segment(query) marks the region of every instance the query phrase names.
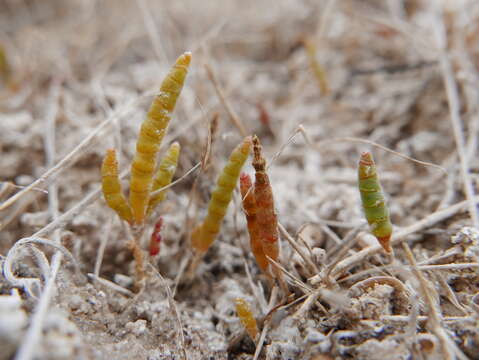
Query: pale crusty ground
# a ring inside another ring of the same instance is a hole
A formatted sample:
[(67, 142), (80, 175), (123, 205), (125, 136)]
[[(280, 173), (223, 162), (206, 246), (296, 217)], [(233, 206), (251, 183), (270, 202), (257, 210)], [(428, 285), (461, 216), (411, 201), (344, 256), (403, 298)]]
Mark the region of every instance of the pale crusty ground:
[[(251, 133), (259, 134), (268, 160), (279, 152), (301, 123), (313, 141), (352, 136), (372, 140), (406, 155), (443, 166), (449, 175), (417, 164), (365, 144), (338, 142), (316, 151), (298, 133), (269, 167), (280, 222), (293, 235), (301, 233), (320, 271), (332, 258), (336, 242), (363, 221), (356, 184), (356, 164), (360, 151), (373, 150), (395, 227), (404, 227), (465, 198), (446, 97), (433, 36), (434, 12), (429, 1), (336, 1), (328, 8), (327, 2), (281, 0), (229, 2), (92, 0), (35, 2), (10, 0), (0, 4), (0, 44), (5, 50), (12, 68), (8, 79), (0, 84), (0, 180), (25, 187), (48, 170), (46, 150), (52, 139), (45, 136), (50, 110), (59, 105), (55, 121), (55, 164), (105, 120), (117, 113), (117, 119), (56, 177), (60, 215), (75, 206), (100, 184), (99, 165), (107, 147), (121, 148), (121, 167), (127, 169), (133, 154), (138, 129), (158, 84), (178, 54), (190, 49), (194, 54), (191, 70), (164, 144), (177, 140), (182, 146), (177, 178), (200, 160), (207, 134), (208, 122), (217, 111), (221, 122), (213, 144), (211, 167), (198, 178), (196, 197), (185, 216), (197, 171), (173, 188), (155, 216), (163, 216), (165, 224), (161, 254), (150, 262), (166, 278), (164, 283), (151, 268), (144, 291), (131, 299), (86, 277), (92, 273), (101, 240), (108, 240), (99, 276), (131, 290), (135, 266), (126, 245), (128, 238), (124, 226), (100, 198), (60, 228), (61, 241), (80, 265), (82, 277), (75, 276), (68, 260), (63, 260), (34, 354), (35, 359), (181, 359), (186, 355), (188, 359), (253, 359), (254, 345), (247, 337), (233, 346), (233, 337), (242, 330), (234, 309), (234, 299), (240, 295), (250, 302), (258, 319), (266, 316), (271, 289), (252, 258), (238, 192), (229, 208), (220, 235), (199, 268), (193, 284), (177, 286), (176, 279), (189, 255), (187, 234), (196, 216), (201, 220), (216, 177), (232, 148), (241, 140), (217, 96), (203, 66), (208, 62), (219, 78), (229, 102)], [(334, 284), (310, 283), (301, 257), (282, 239), (282, 266), (304, 284), (290, 283), (296, 300), (309, 289), (320, 289), (319, 300), (298, 317), (303, 301), (273, 312), (260, 359), (446, 359), (445, 344), (424, 320), (429, 308), (401, 247), (395, 247), (396, 259), (387, 268), (388, 258), (380, 253), (351, 269), (346, 275), (359, 274)], [(448, 44), (458, 86), (472, 180), (477, 190), (479, 166), (477, 155), (477, 68), (479, 57), (477, 30), (479, 7), (474, 1), (444, 2)], [(479, 292), (477, 266), (463, 269), (422, 271), (430, 283), (445, 332), (466, 358), (479, 358), (478, 308), (472, 297)], [(408, 238), (418, 264), (452, 248), (455, 254), (436, 263), (478, 263), (478, 236), (465, 209)], [(0, 277), (0, 359), (10, 359), (23, 342), (43, 288), (30, 293)], [(38, 189), (32, 202), (27, 196), (0, 213), (0, 264), (16, 241), (29, 236), (52, 221), (47, 195)], [(326, 71), (331, 94), (320, 93), (301, 40), (311, 36), (318, 46), (317, 57)], [(16, 276), (45, 279), (31, 248), (23, 247), (13, 263)], [(405, 285), (404, 293), (386, 283), (364, 286), (358, 282), (373, 276), (393, 276)], [(375, 242), (364, 230), (346, 257)], [(51, 260), (52, 248), (33, 244)], [(174, 305), (167, 299), (166, 284), (175, 292)], [(270, 129), (261, 122), (261, 107), (266, 111)], [(57, 100), (51, 96), (53, 86), (60, 86)], [(150, 223), (145, 234), (145, 246), (152, 227)], [(253, 173), (249, 160), (244, 170)]]

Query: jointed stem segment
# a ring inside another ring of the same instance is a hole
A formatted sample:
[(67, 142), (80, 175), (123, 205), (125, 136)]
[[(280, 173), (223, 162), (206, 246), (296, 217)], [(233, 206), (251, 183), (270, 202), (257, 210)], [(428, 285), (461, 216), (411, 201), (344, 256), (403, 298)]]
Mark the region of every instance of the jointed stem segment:
[(132, 211), (126, 199), (123, 194), (119, 176), (118, 163), (116, 157), (116, 153), (114, 149), (108, 149), (102, 164), (101, 172), (102, 178), (102, 190), (106, 201), (109, 207), (113, 209), (122, 219), (132, 224), (133, 218)]
[(371, 228), (371, 232), (377, 239), (387, 253), (391, 253), (392, 249), (390, 244), (390, 240), (392, 233), (392, 225), (390, 219), (388, 210), (380, 183), (377, 175), (376, 168), (371, 152), (363, 152), (361, 156), (358, 169), (358, 180), (360, 193), (363, 207), (366, 218)]
[(268, 269), (269, 262), (263, 250), (261, 238), (260, 227), (258, 223), (258, 211), (251, 179), (248, 174), (242, 173), (240, 177), (240, 187), (243, 200), (243, 208), (245, 212), (250, 240), (251, 249), (255, 257), (257, 263), (261, 270), (266, 273)]
[(241, 169), (249, 155), (251, 145), (251, 141), (250, 137), (246, 137), (241, 144), (236, 147), (231, 154), (229, 159), (217, 181), (216, 186), (212, 193), (208, 208), (208, 213), (202, 224), (197, 227), (192, 233), (191, 242), (192, 246), (198, 254), (205, 254), (215, 239), (220, 229), (222, 221), (226, 213), (233, 191), (236, 186)]
[(157, 162), (157, 155), (163, 138), (167, 130), (171, 115), (183, 86), (187, 73), (191, 58), (191, 54), (188, 52), (180, 56), (171, 70), (162, 83), (159, 94), (154, 99), (146, 118), (141, 127), (137, 142), (136, 153), (133, 159), (131, 169), (130, 192), (129, 199), (133, 214), (134, 221), (138, 226), (144, 223), (147, 207), (150, 199), (149, 196), (152, 189), (153, 177)]
[(236, 311), (238, 316), (240, 320), (246, 331), (254, 342), (258, 333), (258, 329), (256, 320), (251, 310), (249, 303), (245, 300), (241, 298), (235, 298)]

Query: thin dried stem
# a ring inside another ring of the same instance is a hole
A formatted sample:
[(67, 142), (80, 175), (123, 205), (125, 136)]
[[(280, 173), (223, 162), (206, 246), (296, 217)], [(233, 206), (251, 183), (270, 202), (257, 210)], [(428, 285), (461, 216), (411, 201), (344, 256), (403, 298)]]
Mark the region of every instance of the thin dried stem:
[(319, 151), (325, 150), (335, 143), (340, 142), (353, 142), (367, 144), (405, 159), (423, 166), (435, 168), (441, 171), (445, 174), (448, 174), (447, 170), (440, 166), (436, 164), (431, 163), (419, 160), (413, 158), (388, 148), (382, 145), (370, 140), (353, 137), (342, 137), (323, 140), (318, 143), (313, 142), (307, 133), (306, 129), (301, 125), (299, 125), (298, 128), (308, 145)]
[(290, 292), (288, 288), (287, 283), (282, 275), (284, 274), (290, 278), (293, 284), (294, 284), (300, 288), (305, 292), (308, 293), (312, 292), (312, 289), (310, 288), (303, 282), (297, 278), (283, 267), (283, 266), (276, 261), (269, 257), (267, 257), (270, 263), (273, 268), (273, 272), (278, 279), (279, 284), (283, 293), (286, 296), (290, 294)]
[[(58, 218), (47, 225), (31, 236), (35, 237), (39, 237), (47, 235), (56, 229), (64, 226), (75, 217), (82, 212), (87, 207), (95, 201), (102, 195), (102, 191), (100, 186), (89, 194), (82, 200), (73, 207), (63, 214)], [(164, 187), (150, 194), (154, 195), (177, 184), (185, 179), (189, 175), (199, 167), (202, 163), (197, 163), (194, 167), (187, 171), (185, 174), (175, 181)], [(120, 179), (126, 177), (129, 173), (131, 169), (127, 169), (120, 174)]]
[(188, 358), (186, 351), (186, 346), (184, 334), (184, 329), (180, 315), (172, 292), (168, 284), (163, 276), (156, 269), (152, 264), (148, 264), (151, 269), (155, 275), (159, 278), (162, 284), (165, 289), (170, 309), (175, 317), (177, 321), (177, 332), (178, 344), (180, 349), (181, 359), (187, 360)]
[(306, 300), (304, 302), (292, 316), (296, 319), (301, 320), (299, 319), (304, 319), (311, 308), (316, 302), (319, 298), (321, 294), (321, 292), (319, 291), (315, 291), (307, 296)]
[(113, 219), (111, 216), (109, 220), (108, 220), (106, 228), (100, 241), (100, 245), (97, 252), (94, 269), (94, 274), (97, 278), (99, 276), (104, 254), (105, 249), (108, 242), (109, 236), (112, 227)]
[(174, 186), (185, 179), (187, 177), (193, 172), (201, 166), (201, 162), (199, 162), (196, 164), (184, 174), (181, 177), (167, 185), (156, 190), (152, 192), (151, 193), (150, 195), (151, 197), (156, 196), (156, 195), (161, 193), (161, 192)]
[(464, 138), (462, 121), (460, 115), (460, 104), (457, 86), (450, 61), (448, 57), (446, 46), (447, 40), (445, 26), (442, 20), (443, 13), (441, 13), (435, 18), (434, 27), (434, 33), (439, 51), (439, 58), (449, 106), (450, 118), (453, 130), (457, 151), (459, 157), (461, 173), (463, 180), (464, 191), (468, 200), (469, 214), (475, 227), (479, 229), (479, 217), (474, 199), (475, 193), (472, 183), (466, 150), (466, 143)]
[(291, 236), (287, 231), (282, 224), (278, 222), (278, 227), (282, 235), (283, 235), (293, 248), (301, 257), (304, 260), (307, 267), (309, 271), (313, 274), (317, 273), (320, 271), (319, 270), (315, 263), (306, 254)]
[(45, 286), (37, 306), (31, 320), (31, 324), (28, 329), (24, 339), (17, 352), (14, 359), (17, 360), (29, 360), (33, 358), (42, 334), (42, 330), (44, 322), (53, 293), (55, 286), (55, 282), (61, 262), (61, 255), (57, 252), (53, 257), (50, 275), (46, 282)]
[[(25, 337), (17, 352), (15, 360), (28, 360), (34, 358), (34, 353), (43, 334), (42, 330), (55, 285), (55, 281), (61, 264), (63, 255), (61, 251), (57, 251), (53, 256), (45, 286), (41, 295)], [(45, 139), (47, 166), (52, 167), (56, 153), (55, 138), (55, 123), (58, 111), (58, 103), (60, 86), (58, 82), (52, 86), (51, 93), (51, 100), (47, 119)], [(49, 211), (54, 221), (58, 216), (58, 196), (56, 184), (49, 184), (48, 201), (49, 199)], [(54, 232), (54, 243), (60, 246), (60, 234), (58, 230)]]
[(270, 323), (267, 319), (263, 324), (263, 328), (257, 344), (256, 347), (254, 355), (253, 360), (258, 360), (259, 357), (265, 341), (268, 330), (269, 332)]
[(249, 133), (249, 132), (241, 120), (241, 119), (234, 110), (227, 100), (224, 91), (221, 86), (212, 68), (209, 64), (205, 64), (205, 68), (207, 72), (208, 76), (210, 80), (213, 84), (216, 92), (220, 100), (228, 114), (230, 119), (235, 127), (237, 128), (242, 137), (246, 137)]
[(433, 297), (432, 291), (434, 291), (434, 287), (428, 284), (428, 282), (416, 266), (416, 262), (412, 253), (407, 243), (402, 243), (403, 248), (410, 263), (412, 268), (412, 272), (419, 282), (422, 294), (428, 307), (428, 324), (430, 324), (431, 330), (437, 337), (441, 343), (443, 353), (446, 360), (456, 359), (456, 356), (461, 359), (468, 359), (457, 346), (444, 329), (442, 325), (442, 316), (439, 311), (436, 302)]
[(131, 291), (120, 286), (108, 280), (95, 275), (95, 274), (90, 273), (86, 275), (91, 279), (108, 288), (121, 294), (129, 297), (132, 298), (136, 295), (132, 292)]
[(332, 15), (335, 8), (335, 6), (336, 0), (328, 0), (325, 6), (323, 7), (319, 21), (318, 27), (317, 27), (315, 36), (318, 46), (325, 36), (329, 25), (330, 25), (330, 20), (332, 19)]
[(163, 43), (160, 39), (160, 32), (155, 23), (155, 21), (152, 15), (152, 12), (148, 4), (145, 0), (135, 0), (140, 10), (143, 19), (143, 23), (145, 27), (156, 56), (160, 60), (166, 60), (166, 53)]

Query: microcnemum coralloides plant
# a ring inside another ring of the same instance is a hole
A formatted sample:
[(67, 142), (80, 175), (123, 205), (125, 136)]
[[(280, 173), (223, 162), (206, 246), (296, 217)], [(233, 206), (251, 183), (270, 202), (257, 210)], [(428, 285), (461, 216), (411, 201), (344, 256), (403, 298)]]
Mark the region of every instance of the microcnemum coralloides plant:
[[(131, 164), (131, 171), (129, 195), (128, 201), (123, 193), (120, 181), (115, 149), (108, 149), (103, 162), (101, 171), (102, 177), (102, 188), (105, 199), (109, 207), (113, 209), (121, 219), (125, 220), (132, 228), (135, 237), (130, 244), (136, 263), (137, 281), (141, 281), (144, 277), (143, 253), (138, 244), (138, 239), (141, 235), (147, 218), (158, 204), (164, 199), (166, 190), (161, 191), (161, 188), (169, 184), (174, 176), (180, 151), (179, 143), (174, 143), (170, 146), (157, 169), (158, 155), (162, 141), (167, 131), (172, 114), (184, 84), (191, 58), (191, 53), (185, 51), (176, 61), (174, 65), (164, 79), (160, 87), (159, 93), (155, 96), (146, 117), (141, 126), (137, 141), (135, 154)], [(157, 252), (153, 248), (153, 253)]]
[(279, 235), (277, 215), (275, 209), (273, 192), (268, 175), (266, 171), (266, 161), (262, 154), (262, 148), (258, 137), (255, 134), (252, 138), (253, 148), (253, 159), (252, 164), (255, 171), (255, 181), (253, 186), (250, 176), (246, 173), (241, 174), (240, 187), (250, 240), (250, 246), (259, 267), (271, 280), (276, 277), (285, 295), (289, 294), (289, 290), (281, 272), (276, 263), (279, 263)]
[[(171, 144), (159, 164), (157, 159), (161, 144), (168, 128), (172, 113), (183, 86), (191, 59), (191, 54), (187, 52), (180, 56), (161, 84), (160, 91), (155, 97), (143, 123), (137, 140), (136, 151), (131, 166), (130, 190), (128, 198), (124, 196), (119, 176), (119, 168), (115, 149), (108, 149), (101, 168), (103, 194), (108, 205), (117, 213), (120, 218), (128, 223), (136, 236), (130, 244), (136, 263), (137, 280), (142, 280), (144, 276), (143, 254), (138, 244), (145, 223), (156, 207), (165, 198), (166, 190), (160, 190), (171, 182), (175, 172), (180, 152), (180, 145), (176, 142)], [(275, 211), (273, 193), (267, 172), (260, 142), (257, 136), (247, 137), (235, 147), (218, 179), (209, 203), (206, 217), (191, 233), (191, 246), (195, 254), (191, 266), (192, 273), (217, 236), (239, 178), (241, 170), (253, 147), (253, 159), (252, 164), (255, 170), (254, 185), (249, 175), (241, 174), (240, 187), (250, 240), (251, 248), (260, 269), (272, 279), (276, 278), (286, 295), (289, 291), (277, 264), (279, 257), (279, 236), (277, 216)], [(390, 254), (391, 250), (389, 242), (392, 230), (389, 214), (377, 177), (375, 164), (370, 153), (364, 153), (360, 158), (358, 174), (360, 191), (365, 215), (373, 233), (386, 251)], [(162, 219), (157, 222), (150, 240), (150, 255), (158, 255), (161, 236)]]

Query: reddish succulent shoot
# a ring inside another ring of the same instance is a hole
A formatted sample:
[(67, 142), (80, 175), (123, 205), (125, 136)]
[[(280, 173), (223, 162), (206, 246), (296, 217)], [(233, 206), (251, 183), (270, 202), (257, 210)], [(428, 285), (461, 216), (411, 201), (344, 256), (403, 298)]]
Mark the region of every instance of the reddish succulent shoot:
[(253, 166), (255, 169), (255, 176), (254, 193), (257, 209), (257, 218), (260, 229), (264, 253), (271, 258), (276, 261), (278, 257), (278, 243), (279, 235), (277, 221), (277, 216), (275, 212), (273, 194), (268, 175), (266, 172), (266, 163), (264, 158), (261, 153), (261, 146), (258, 138), (254, 135), (253, 140), (254, 157), (253, 158)]
[(266, 109), (262, 103), (257, 103), (257, 107), (259, 114), (259, 121), (265, 126), (269, 128), (270, 126), (270, 118), (269, 114)]
[(150, 238), (149, 250), (150, 256), (155, 256), (159, 254), (160, 250), (160, 246), (162, 238), (161, 233), (162, 228), (163, 224), (163, 220), (161, 216), (156, 223), (154, 227), (154, 229)]
[(241, 323), (252, 340), (255, 341), (258, 334), (258, 328), (257, 323), (250, 306), (248, 302), (241, 298), (235, 298), (236, 311)]
[[(266, 172), (266, 161), (262, 154), (262, 148), (258, 137), (255, 135), (252, 140), (253, 144), (253, 160), (252, 164), (255, 170), (254, 197), (256, 204), (256, 218), (260, 236), (263, 253), (266, 259), (270, 258), (273, 262), (279, 262), (279, 235), (277, 215), (275, 211), (273, 192), (268, 175)], [(271, 266), (272, 273), (278, 281), (286, 297), (290, 293), (286, 282), (283, 277), (282, 272), (273, 263), (269, 261)]]
[(245, 213), (250, 240), (250, 246), (258, 265), (263, 272), (267, 273), (269, 262), (263, 250), (259, 225), (257, 219), (257, 207), (254, 195), (254, 191), (251, 178), (247, 173), (241, 173), (240, 178), (240, 188), (243, 201), (243, 208)]

